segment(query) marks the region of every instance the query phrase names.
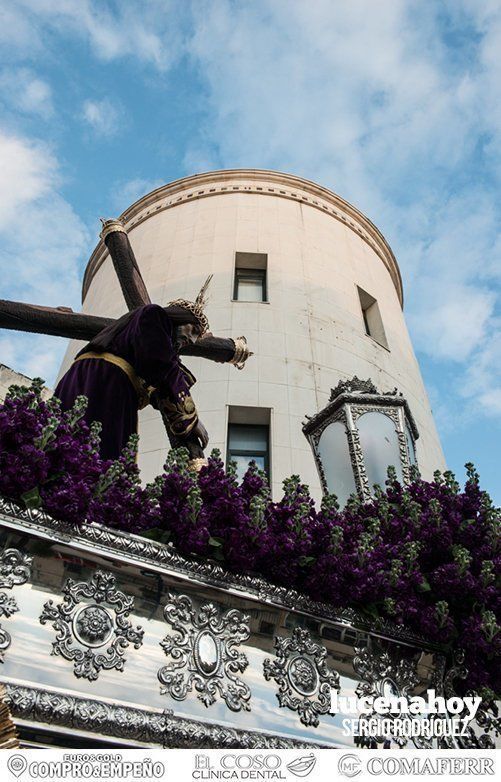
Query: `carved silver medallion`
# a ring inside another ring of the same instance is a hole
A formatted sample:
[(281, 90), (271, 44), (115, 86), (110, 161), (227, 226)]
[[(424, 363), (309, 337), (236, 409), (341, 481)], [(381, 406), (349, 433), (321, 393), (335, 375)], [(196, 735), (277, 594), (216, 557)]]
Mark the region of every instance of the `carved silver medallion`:
[[(11, 589), (27, 582), (31, 574), (32, 557), (29, 556), (18, 550), (13, 548), (4, 549), (0, 555), (0, 588), (7, 589)], [(0, 592), (0, 617), (8, 618), (19, 610), (16, 599), (4, 592)], [(4, 655), (11, 643), (11, 636), (0, 624), (0, 662), (4, 663)]]
[(290, 638), (275, 637), (276, 658), (272, 661), (268, 657), (263, 664), (264, 676), (266, 680), (274, 679), (278, 685), (277, 697), (281, 707), (286, 707), (298, 712), (300, 720), (304, 725), (318, 727), (320, 715), (329, 713), (331, 702), (331, 689), (339, 689), (339, 674), (329, 669), (326, 663), (327, 649), (313, 641), (307, 629), (296, 627)]
[(97, 570), (89, 581), (76, 583), (69, 578), (63, 588), (64, 602), (55, 606), (51, 599), (45, 604), (40, 619), (41, 625), (51, 621), (56, 632), (52, 654), (59, 655), (70, 661), (74, 661), (74, 673), (77, 678), (85, 678), (90, 681), (98, 679), (99, 671), (113, 669), (123, 671), (125, 662), (124, 651), (131, 642), (136, 650), (141, 646), (144, 632), (140, 627), (134, 628), (127, 618), (134, 607), (134, 599), (117, 589), (115, 575)]
[(221, 613), (213, 603), (202, 604), (197, 612), (188, 596), (169, 594), (167, 603), (164, 609), (164, 618), (176, 633), (166, 636), (160, 644), (166, 654), (173, 660), (159, 670), (158, 678), (162, 685), (161, 694), (167, 694), (179, 701), (184, 700), (194, 687), (198, 694), (198, 699), (207, 707), (216, 701), (218, 693), (231, 711), (250, 710), (249, 702), (251, 695), (249, 687), (237, 677), (237, 673), (243, 673), (248, 665), (247, 656), (236, 648), (250, 637), (249, 617), (234, 609)]

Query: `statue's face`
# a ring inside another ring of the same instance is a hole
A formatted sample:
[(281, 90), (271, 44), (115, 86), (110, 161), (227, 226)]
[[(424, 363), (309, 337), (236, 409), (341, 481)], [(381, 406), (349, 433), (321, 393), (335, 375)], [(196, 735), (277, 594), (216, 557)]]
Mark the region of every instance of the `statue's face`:
[(177, 350), (178, 350), (190, 343), (195, 343), (200, 335), (200, 329), (194, 324), (189, 323), (187, 324), (183, 324), (176, 327), (175, 346)]

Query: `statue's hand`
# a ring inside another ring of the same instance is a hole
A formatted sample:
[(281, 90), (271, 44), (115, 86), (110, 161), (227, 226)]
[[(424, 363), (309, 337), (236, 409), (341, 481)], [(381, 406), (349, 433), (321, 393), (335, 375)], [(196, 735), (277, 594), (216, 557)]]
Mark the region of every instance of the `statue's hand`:
[(190, 436), (198, 440), (203, 450), (207, 447), (209, 440), (209, 436), (207, 431), (205, 427), (199, 419), (194, 428), (190, 431)]

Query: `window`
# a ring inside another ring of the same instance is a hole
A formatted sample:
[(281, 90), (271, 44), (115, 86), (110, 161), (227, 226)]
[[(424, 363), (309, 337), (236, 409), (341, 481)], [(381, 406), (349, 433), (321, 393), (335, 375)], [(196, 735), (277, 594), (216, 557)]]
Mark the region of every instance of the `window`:
[(251, 461), (255, 461), (258, 467), (268, 473), (269, 459), (268, 439), (269, 431), (268, 426), (247, 424), (230, 424), (228, 434), (228, 461), (233, 460), (237, 465), (237, 474), (240, 481), (242, 479)]
[(259, 630), (260, 633), (273, 636), (274, 635), (275, 627), (274, 623), (264, 620), (263, 619), (260, 623)]
[(256, 302), (261, 302), (266, 301), (266, 270), (238, 269), (235, 270), (235, 276), (234, 299), (239, 301)]
[(232, 461), (236, 462), (238, 480), (242, 479), (251, 461), (255, 461), (258, 467), (266, 473), (269, 479), (270, 474), (269, 463), (269, 430), (270, 410), (262, 408), (230, 407), (228, 429), (227, 462)]
[(366, 334), (374, 339), (374, 340), (387, 349), (389, 349), (378, 305), (377, 300), (365, 291), (357, 286), (358, 293), (361, 307), (363, 320)]
[(250, 302), (267, 302), (267, 255), (260, 253), (249, 253), (237, 252), (235, 258), (235, 272), (233, 296), (234, 300)]
[(337, 627), (324, 626), (321, 630), (321, 637), (329, 640), (336, 641), (340, 641), (342, 636), (342, 630)]

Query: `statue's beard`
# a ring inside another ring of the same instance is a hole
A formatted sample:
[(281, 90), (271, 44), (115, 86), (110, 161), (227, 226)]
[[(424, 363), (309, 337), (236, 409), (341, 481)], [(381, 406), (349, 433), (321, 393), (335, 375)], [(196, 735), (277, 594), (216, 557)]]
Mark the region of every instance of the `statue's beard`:
[(182, 335), (176, 335), (176, 337), (174, 341), (174, 346), (177, 353), (179, 353), (180, 349), (185, 346), (189, 343), (189, 340), (186, 336)]

